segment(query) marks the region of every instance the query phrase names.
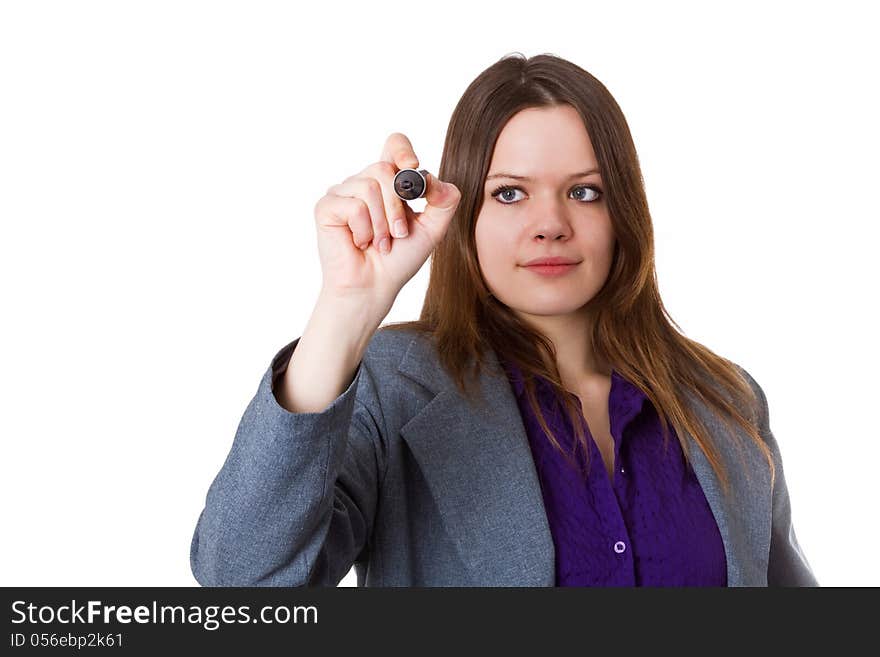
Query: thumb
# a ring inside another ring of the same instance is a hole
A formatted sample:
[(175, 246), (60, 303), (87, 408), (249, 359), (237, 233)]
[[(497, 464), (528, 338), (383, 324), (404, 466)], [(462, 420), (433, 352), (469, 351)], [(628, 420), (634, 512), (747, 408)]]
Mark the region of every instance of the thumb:
[[(429, 205), (444, 209), (448, 209), (457, 205), (460, 194), (457, 189), (453, 184), (441, 181), (440, 179), (432, 174), (429, 174), (429, 182), (426, 197)], [(433, 187), (433, 198), (429, 197)]]
[(454, 213), (461, 199), (461, 193), (453, 184), (440, 181), (437, 177), (429, 173), (427, 190), (425, 195), (426, 205), (419, 218), (423, 224), (436, 226), (444, 230)]

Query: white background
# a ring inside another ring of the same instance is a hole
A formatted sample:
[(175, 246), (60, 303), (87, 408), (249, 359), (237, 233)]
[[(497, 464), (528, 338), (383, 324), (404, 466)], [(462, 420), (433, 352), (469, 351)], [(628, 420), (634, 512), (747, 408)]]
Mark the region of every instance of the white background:
[[(798, 536), (821, 585), (879, 585), (877, 510), (877, 266), (878, 46), (867, 2), (673, 2), (403, 3), (151, 2), (4, 2), (0, 7), (0, 263), (4, 317), (0, 342), (2, 585), (196, 585), (189, 566), (190, 540), (208, 488), (230, 449), (236, 427), (272, 356), (305, 328), (321, 281), (312, 208), (327, 188), (377, 160), (384, 140), (393, 130), (408, 134), (424, 167), (436, 173), (450, 113), (471, 79), (508, 52), (551, 53), (570, 59), (602, 80), (624, 109), (639, 152), (656, 232), (657, 271), (665, 306), (687, 335), (747, 368), (768, 394), (773, 432), (781, 446)], [(427, 264), (401, 293), (386, 322), (417, 318), (427, 281)]]

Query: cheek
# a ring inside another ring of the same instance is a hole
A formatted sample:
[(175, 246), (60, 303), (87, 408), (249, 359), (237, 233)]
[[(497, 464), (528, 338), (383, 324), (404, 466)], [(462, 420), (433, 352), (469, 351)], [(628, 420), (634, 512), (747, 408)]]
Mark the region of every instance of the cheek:
[(597, 222), (589, 234), (585, 236), (587, 249), (595, 259), (600, 261), (609, 260), (613, 254), (614, 248), (616, 243), (616, 239), (610, 219), (606, 219), (603, 221)]
[(480, 252), (480, 256), (487, 261), (501, 264), (506, 262), (508, 267), (516, 263), (516, 251), (511, 236), (499, 231), (487, 231), (483, 236), (479, 244)]
[(508, 242), (511, 237), (499, 222), (493, 220), (491, 216), (483, 213), (478, 218), (475, 228), (475, 240), (479, 257), (483, 261), (496, 261), (509, 250)]
[(501, 285), (515, 273), (517, 258), (514, 240), (516, 238), (496, 222), (488, 221), (483, 216), (483, 221), (478, 221), (475, 230), (475, 240), (479, 265), (486, 281), (491, 285)]

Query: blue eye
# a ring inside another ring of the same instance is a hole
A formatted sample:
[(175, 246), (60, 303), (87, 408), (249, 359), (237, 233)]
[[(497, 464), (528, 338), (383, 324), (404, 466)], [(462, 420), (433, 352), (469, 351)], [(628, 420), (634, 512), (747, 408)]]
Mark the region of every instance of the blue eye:
[(501, 200), (502, 203), (506, 204), (510, 204), (515, 200), (507, 196), (503, 196), (509, 193), (517, 191), (522, 191), (520, 188), (511, 186), (501, 186), (494, 191), (491, 195), (498, 200), (500, 196), (507, 200)]
[[(496, 188), (490, 195), (504, 205), (509, 205), (516, 204), (517, 200), (504, 195), (509, 192), (522, 191), (521, 187), (508, 185), (503, 185)], [(578, 190), (591, 190), (594, 194), (593, 198), (578, 197), (576, 200), (581, 200), (587, 203), (592, 203), (598, 201), (602, 195), (601, 189), (594, 185), (579, 185), (572, 189), (572, 193)]]

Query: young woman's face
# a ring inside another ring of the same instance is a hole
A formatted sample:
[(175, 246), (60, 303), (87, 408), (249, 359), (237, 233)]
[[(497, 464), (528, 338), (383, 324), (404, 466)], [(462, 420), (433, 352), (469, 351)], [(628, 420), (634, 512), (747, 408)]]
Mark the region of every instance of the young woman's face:
[[(504, 127), (496, 143), (485, 185), (483, 204), (477, 217), (475, 235), (479, 264), (490, 291), (500, 301), (522, 316), (565, 315), (575, 313), (597, 293), (606, 280), (613, 256), (615, 240), (599, 172), (585, 173), (598, 167), (591, 141), (580, 116), (570, 104), (551, 108), (529, 108), (514, 115)], [(534, 258), (564, 256), (578, 263), (557, 275), (544, 275), (524, 265)], [(525, 176), (530, 180), (518, 180), (508, 175)], [(514, 188), (499, 192), (498, 187)]]

